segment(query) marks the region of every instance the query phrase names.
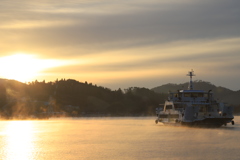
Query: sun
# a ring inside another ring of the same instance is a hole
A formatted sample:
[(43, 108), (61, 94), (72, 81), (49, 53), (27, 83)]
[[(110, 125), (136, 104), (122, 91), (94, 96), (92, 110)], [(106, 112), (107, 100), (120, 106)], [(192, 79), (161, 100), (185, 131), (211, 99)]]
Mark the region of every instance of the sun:
[(28, 82), (34, 80), (34, 78), (39, 77), (42, 71), (48, 68), (59, 66), (63, 65), (63, 62), (56, 60), (42, 59), (38, 59), (35, 54), (35, 56), (30, 54), (18, 53), (16, 54), (15, 54), (3, 57), (0, 58), (0, 76), (1, 78), (12, 79), (22, 82)]

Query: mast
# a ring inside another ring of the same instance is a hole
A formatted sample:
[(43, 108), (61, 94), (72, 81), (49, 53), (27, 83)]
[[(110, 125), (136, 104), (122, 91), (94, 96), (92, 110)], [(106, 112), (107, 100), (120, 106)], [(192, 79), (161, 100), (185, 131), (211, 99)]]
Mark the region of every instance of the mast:
[(193, 90), (193, 87), (192, 76), (195, 76), (193, 69), (190, 71), (189, 72), (187, 75), (188, 76), (190, 76), (190, 80), (188, 88), (189, 90)]

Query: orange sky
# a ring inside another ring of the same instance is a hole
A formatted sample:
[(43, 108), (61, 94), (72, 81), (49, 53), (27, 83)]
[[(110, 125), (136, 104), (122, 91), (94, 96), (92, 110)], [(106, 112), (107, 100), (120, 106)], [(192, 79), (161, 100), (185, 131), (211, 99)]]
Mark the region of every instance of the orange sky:
[(240, 18), (240, 1), (198, 0), (194, 1), (184, 0), (159, 1), (155, 0), (145, 1), (140, 0), (118, 1), (101, 0), (97, 1), (73, 0), (43, 1), (35, 2), (28, 0), (19, 1), (13, 0), (1, 2), (0, 27), (0, 78), (15, 79), (24, 82), (39, 80), (53, 81), (63, 78), (70, 78), (83, 82), (87, 81), (99, 85), (113, 89), (126, 88), (133, 86), (151, 88), (167, 83), (182, 83), (188, 81), (187, 72), (193, 69), (197, 75), (196, 79), (208, 81), (218, 86), (223, 86), (235, 90), (239, 90), (240, 66)]

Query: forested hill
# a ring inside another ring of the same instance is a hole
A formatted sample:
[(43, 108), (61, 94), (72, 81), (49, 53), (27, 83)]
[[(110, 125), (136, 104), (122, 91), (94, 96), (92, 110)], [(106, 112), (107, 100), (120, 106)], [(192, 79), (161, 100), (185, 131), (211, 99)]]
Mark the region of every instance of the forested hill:
[[(199, 80), (198, 81), (194, 81), (193, 84), (194, 89), (199, 90), (203, 90), (207, 91), (212, 90), (213, 93), (215, 98), (232, 105), (239, 105), (240, 103), (240, 90), (238, 91), (233, 91), (224, 87), (218, 86), (214, 86), (216, 85), (209, 83), (211, 82), (207, 82)], [(179, 84), (167, 84), (153, 88), (154, 89), (151, 89), (157, 93), (168, 93), (169, 91), (174, 92), (178, 90), (187, 89), (188, 87), (189, 82), (185, 82), (187, 83)]]
[(0, 116), (5, 117), (3, 116), (15, 117), (20, 115), (23, 116), (28, 116), (46, 112), (64, 112), (71, 116), (100, 115), (118, 116), (137, 115), (155, 115), (155, 108), (167, 98), (167, 94), (156, 93), (150, 89), (144, 88), (132, 87), (123, 90), (119, 89), (113, 91), (109, 89), (86, 82), (81, 82), (71, 79), (66, 80), (64, 79), (46, 83), (45, 81), (41, 82), (36, 81), (26, 84), (12, 80), (6, 80), (2, 79), (0, 82)]
[[(36, 81), (26, 84), (14, 80), (0, 79), (0, 118), (7, 117), (24, 117), (35, 116), (44, 113), (53, 113), (60, 112), (66, 114), (68, 116), (130, 116), (151, 115), (155, 115), (155, 109), (167, 99), (167, 92), (170, 90), (174, 92), (180, 89), (187, 88), (188, 83), (180, 84), (167, 84), (151, 89), (135, 87), (131, 87), (124, 89), (112, 90), (86, 82), (81, 82), (71, 79), (63, 79), (45, 83), (45, 81), (40, 82)], [(194, 84), (194, 88), (208, 91), (210, 89), (215, 93), (215, 97), (220, 99), (224, 102), (228, 102), (229, 104), (233, 104), (239, 108), (240, 101), (240, 91), (236, 92), (223, 87), (217, 87), (209, 82), (195, 81)]]

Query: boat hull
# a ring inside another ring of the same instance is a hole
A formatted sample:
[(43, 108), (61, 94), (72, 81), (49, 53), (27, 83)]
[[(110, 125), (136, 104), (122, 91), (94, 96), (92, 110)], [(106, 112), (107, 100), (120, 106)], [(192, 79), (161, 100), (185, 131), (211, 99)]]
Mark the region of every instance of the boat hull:
[(232, 122), (232, 124), (235, 123), (231, 120), (234, 118), (206, 118), (206, 119), (190, 122), (181, 122), (182, 125), (190, 126), (203, 127), (221, 127), (222, 125), (226, 125), (227, 123)]

